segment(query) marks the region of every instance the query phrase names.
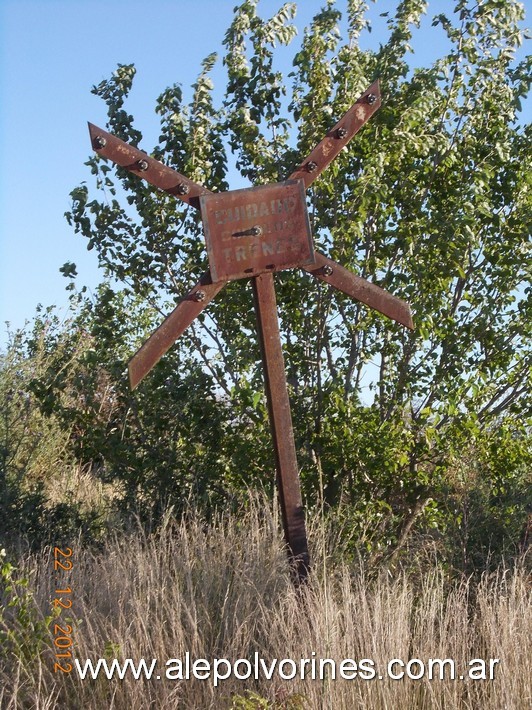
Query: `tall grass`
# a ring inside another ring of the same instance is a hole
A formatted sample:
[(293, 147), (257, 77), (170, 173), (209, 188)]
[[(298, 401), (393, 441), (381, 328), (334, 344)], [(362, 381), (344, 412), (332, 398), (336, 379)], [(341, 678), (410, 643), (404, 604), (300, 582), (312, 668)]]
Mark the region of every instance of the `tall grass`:
[[(268, 662), (273, 659), (332, 658), (372, 659), (381, 671), (390, 659), (454, 658), (460, 673), (472, 658), (499, 658), (494, 680), (359, 680), (280, 680), (225, 680), (215, 689), (209, 680), (183, 680), (85, 679), (52, 672), (54, 658), (51, 646), (34, 659), (12, 652), (4, 655), (0, 669), (0, 707), (4, 710), (19, 708), (84, 710), (166, 708), (312, 708), (388, 710), (424, 708), (517, 709), (530, 707), (531, 629), (530, 599), (525, 568), (504, 569), (476, 580), (450, 581), (436, 564), (431, 569), (375, 573), (331, 549), (331, 536), (318, 519), (310, 526), (315, 568), (309, 587), (297, 593), (291, 586), (277, 518), (257, 501), (240, 517), (222, 515), (209, 526), (193, 514), (177, 525), (170, 516), (157, 534), (147, 535), (140, 529), (113, 538), (97, 551), (72, 545), (75, 552), (69, 583), (72, 588), (75, 656), (80, 659), (107, 657), (158, 659), (160, 669), (168, 658), (183, 658), (188, 650), (193, 658), (252, 658), (255, 651)], [(42, 617), (48, 614), (55, 589), (50, 553), (25, 558), (22, 563)]]

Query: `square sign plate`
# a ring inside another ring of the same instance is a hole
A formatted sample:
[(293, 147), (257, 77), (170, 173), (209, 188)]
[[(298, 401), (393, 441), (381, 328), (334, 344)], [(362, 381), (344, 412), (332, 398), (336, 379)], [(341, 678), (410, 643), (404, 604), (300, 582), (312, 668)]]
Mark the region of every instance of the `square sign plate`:
[(250, 277), (264, 272), (282, 270), (299, 265), (315, 263), (315, 259), (305, 195), (305, 188), (302, 180), (288, 180), (281, 183), (220, 193), (201, 195), (200, 202), (212, 278), (213, 282)]

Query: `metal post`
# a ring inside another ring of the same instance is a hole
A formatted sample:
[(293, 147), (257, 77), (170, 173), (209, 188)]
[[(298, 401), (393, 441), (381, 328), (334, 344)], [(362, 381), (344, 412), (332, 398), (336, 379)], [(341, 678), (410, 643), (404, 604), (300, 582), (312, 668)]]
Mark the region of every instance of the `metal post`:
[(276, 461), (277, 477), (284, 531), (290, 557), (294, 564), (296, 580), (299, 584), (307, 580), (310, 563), (299, 479), (294, 437), (277, 314), (273, 273), (265, 273), (252, 278), (259, 339), (265, 376), (265, 386)]

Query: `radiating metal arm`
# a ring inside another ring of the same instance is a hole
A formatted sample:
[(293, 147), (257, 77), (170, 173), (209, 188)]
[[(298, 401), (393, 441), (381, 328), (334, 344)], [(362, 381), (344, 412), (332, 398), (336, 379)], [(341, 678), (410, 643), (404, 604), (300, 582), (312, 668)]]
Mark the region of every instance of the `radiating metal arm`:
[(300, 266), (304, 270), (348, 295), (378, 311), (389, 318), (409, 328), (414, 329), (410, 308), (406, 302), (392, 295), (380, 287), (356, 275), (336, 262), (328, 258), (319, 252), (315, 252), (316, 264)]
[(199, 196), (211, 193), (208, 189), (192, 181), (172, 168), (167, 166), (138, 149), (131, 146), (115, 136), (90, 123), (88, 123), (92, 146), (97, 153), (144, 179), (151, 184), (192, 206), (199, 210)]
[(291, 174), (289, 179), (303, 179), (306, 188), (320, 175), (354, 136), (380, 107), (381, 103), (380, 89), (378, 79), (363, 93), (355, 103), (329, 132), (325, 137), (314, 149), (301, 165)]
[(224, 281), (213, 283), (208, 270), (200, 280), (182, 300), (137, 352), (130, 361), (128, 366), (131, 389), (135, 389), (140, 382), (149, 372), (199, 314), (227, 283)]

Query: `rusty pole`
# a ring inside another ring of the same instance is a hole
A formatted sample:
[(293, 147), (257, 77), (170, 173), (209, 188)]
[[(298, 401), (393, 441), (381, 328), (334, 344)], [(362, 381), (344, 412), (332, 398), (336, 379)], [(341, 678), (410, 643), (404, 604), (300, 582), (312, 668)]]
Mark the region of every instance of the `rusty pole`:
[(293, 571), (296, 584), (301, 584), (307, 580), (310, 565), (304, 513), (302, 502), (294, 437), (277, 313), (274, 278), (270, 272), (255, 276), (252, 281), (259, 339), (264, 370), (266, 391), (272, 437), (274, 443), (278, 486), (285, 538), (294, 567)]

